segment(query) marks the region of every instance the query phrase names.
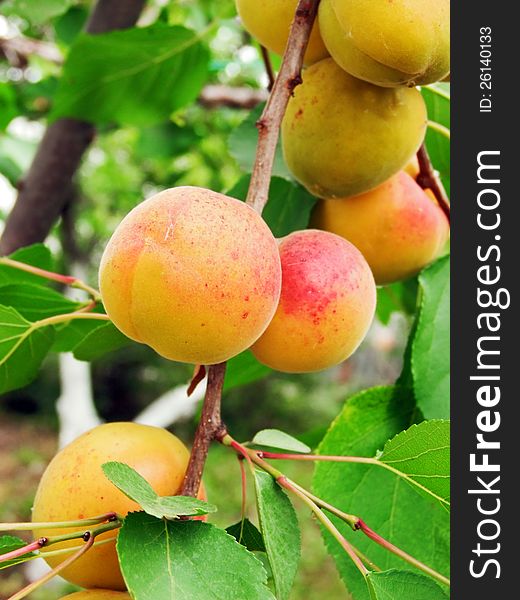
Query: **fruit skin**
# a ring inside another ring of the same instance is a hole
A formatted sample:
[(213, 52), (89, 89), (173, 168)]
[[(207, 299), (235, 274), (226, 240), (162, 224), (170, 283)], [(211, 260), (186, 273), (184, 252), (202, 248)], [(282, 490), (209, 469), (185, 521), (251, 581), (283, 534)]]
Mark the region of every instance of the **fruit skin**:
[[(179, 492), (189, 459), (189, 451), (178, 438), (164, 429), (139, 424), (119, 422), (101, 425), (87, 432), (62, 449), (52, 460), (42, 476), (35, 497), (32, 516), (33, 522), (61, 521), (92, 517), (113, 511), (124, 516), (130, 511), (140, 510), (139, 506), (117, 489), (105, 476), (101, 468), (102, 463), (113, 461), (124, 462), (141, 474), (159, 495), (174, 495)], [(60, 573), (64, 578), (81, 587), (94, 587), (122, 590), (126, 589), (119, 567), (115, 543), (108, 543), (92, 548), (82, 557)], [(34, 531), (35, 537), (58, 535), (85, 528), (39, 529)], [(79, 547), (83, 542), (76, 540), (71, 540), (49, 547), (49, 551), (67, 547)], [(49, 566), (54, 567), (64, 560), (64, 555), (46, 558)], [(116, 537), (116, 532), (110, 531), (98, 536), (97, 540)]]
[(350, 241), (361, 251), (371, 268), (377, 284), (382, 285), (409, 278), (414, 275), (438, 256), (442, 250), (449, 236), (449, 222), (429, 190), (425, 192), (408, 173), (402, 171), (373, 190), (357, 196), (343, 199), (332, 199), (319, 201), (312, 216), (312, 225), (339, 235)]
[(223, 362), (249, 347), (264, 331), (276, 309), (281, 287), (281, 271), (276, 241), (265, 223), (257, 213), (244, 203), (221, 194), (197, 187), (178, 187), (166, 190), (142, 202), (129, 213), (115, 230), (102, 256), (99, 273), (101, 294), (108, 314), (118, 328), (130, 338), (149, 345), (166, 358), (177, 361), (199, 364), (213, 364)]
[(330, 58), (313, 65), (304, 71), (302, 85), (297, 87), (289, 103), (282, 125), (282, 143), (286, 163), (295, 177), (314, 195), (327, 198), (351, 196), (372, 189), (402, 169), (421, 144), (425, 134), (427, 119), (425, 103), (419, 91), (414, 88), (381, 88), (355, 78), (345, 72)]
[(444, 79), (450, 72), (450, 0), (322, 0), (319, 9), (319, 24), (323, 40), (334, 60), (346, 71), (354, 76), (380, 86), (423, 85)]
[(62, 600), (131, 600), (131, 596), (126, 592), (120, 592), (111, 590), (97, 589), (93, 589), (91, 590), (84, 590), (70, 594), (62, 598)]
[(353, 353), (363, 339), (373, 318), (376, 302), (376, 289), (370, 268), (361, 254), (352, 244), (338, 236), (327, 232), (309, 229), (292, 233), (279, 241), (283, 278), (282, 293), (277, 311), (265, 333), (250, 349), (260, 362), (276, 370), (287, 372), (310, 372), (322, 370), (340, 363)]
[[(266, 48), (280, 55), (284, 53), (291, 25), (295, 15), (298, 0), (236, 0), (237, 10), (245, 29)], [(304, 63), (309, 65), (328, 56), (328, 52), (321, 38), (317, 18), (311, 33), (306, 52), (304, 56)]]

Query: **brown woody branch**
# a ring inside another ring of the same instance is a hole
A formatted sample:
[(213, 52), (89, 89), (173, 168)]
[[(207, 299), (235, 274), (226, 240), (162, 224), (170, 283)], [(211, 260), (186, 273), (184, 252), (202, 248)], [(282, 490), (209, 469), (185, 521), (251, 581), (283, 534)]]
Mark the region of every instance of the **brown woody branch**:
[(433, 167), (426, 148), (425, 143), (423, 143), (417, 152), (417, 156), (420, 171), (416, 178), (417, 183), (424, 189), (430, 189), (434, 195), (441, 209), (450, 223), (450, 203), (448, 197), (440, 179)]
[[(319, 0), (299, 0), (280, 70), (260, 121), (260, 130), (253, 175), (250, 184), (247, 202), (261, 214), (266, 202), (280, 125), (290, 96), (295, 86), (301, 82), (300, 72), (309, 37), (316, 14)], [(226, 364), (209, 366), (207, 389), (200, 420), (196, 433), (190, 459), (180, 494), (194, 496), (198, 493), (203, 470), (211, 441), (215, 439), (221, 439), (227, 433), (221, 419), (221, 397)]]
[(209, 366), (207, 387), (200, 420), (196, 432), (187, 471), (179, 494), (196, 497), (198, 493), (205, 463), (211, 441), (226, 430), (222, 424), (220, 408), (222, 391), (226, 368), (226, 363)]
[(208, 108), (215, 108), (223, 106), (234, 108), (252, 109), (259, 104), (267, 100), (268, 95), (265, 90), (242, 87), (234, 87), (223, 85), (207, 85), (202, 90), (199, 96), (198, 101), (200, 104)]
[(304, 54), (306, 49), (319, 4), (319, 0), (299, 0), (294, 21), (291, 27), (290, 34), (278, 76), (275, 81), (272, 91), (262, 115), (257, 124), (259, 133), (256, 157), (246, 202), (260, 214), (267, 202), (272, 168), (279, 135), (279, 130), (287, 105), (295, 87), (302, 82), (301, 75)]
[(265, 69), (268, 79), (268, 86), (267, 88), (270, 93), (273, 88), (275, 81), (275, 75), (269, 53), (267, 49), (262, 45), (260, 47), (262, 59), (264, 63)]
[[(59, 217), (71, 193), (72, 180), (84, 153), (94, 138), (95, 129), (92, 124), (74, 119), (59, 119), (48, 127), (40, 144), (26, 177), (20, 182), (18, 198), (7, 220), (0, 242), (0, 255), (10, 253), (20, 247), (44, 240), (55, 222)], [(141, 12), (145, 0), (128, 0), (124, 2), (117, 0), (98, 0), (86, 26), (86, 31), (91, 34), (96, 34), (130, 27), (135, 24)]]

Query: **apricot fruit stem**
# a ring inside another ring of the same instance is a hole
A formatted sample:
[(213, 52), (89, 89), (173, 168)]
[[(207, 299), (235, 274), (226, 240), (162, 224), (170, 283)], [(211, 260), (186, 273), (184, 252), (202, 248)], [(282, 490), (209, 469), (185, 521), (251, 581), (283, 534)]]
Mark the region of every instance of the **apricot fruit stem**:
[(14, 268), (54, 281), (85, 291), (91, 296), (96, 303), (101, 301), (101, 296), (99, 291), (73, 276), (64, 275), (45, 270), (28, 264), (5, 257), (0, 257), (0, 264)]
[(26, 597), (35, 590), (50, 580), (68, 566), (77, 560), (91, 548), (95, 540), (95, 536), (91, 535), (84, 545), (80, 547), (78, 551), (66, 559), (56, 567), (48, 572), (39, 579), (29, 584), (9, 598), (8, 600), (20, 600)]
[(43, 537), (24, 546), (12, 551), (0, 555), (0, 563), (9, 561), (40, 549), (42, 547), (47, 544), (47, 538)]
[(432, 164), (424, 142), (423, 142), (417, 153), (417, 157), (420, 171), (416, 179), (421, 188), (426, 189), (430, 189), (434, 195), (440, 207), (444, 213), (449, 223), (450, 223), (450, 203), (443, 185), (434, 169)]
[(200, 486), (203, 471), (210, 444), (224, 429), (221, 419), (220, 407), (222, 391), (226, 368), (226, 363), (208, 366), (208, 382), (201, 415), (197, 429), (187, 469), (179, 495), (196, 497)]
[(273, 88), (275, 81), (275, 75), (270, 57), (269, 52), (263, 45), (260, 45), (261, 56), (264, 63), (265, 69), (268, 79), (268, 84), (267, 88), (270, 93)]
[(304, 54), (308, 44), (309, 38), (317, 12), (319, 0), (299, 0), (279, 72), (277, 76), (263, 112), (257, 124), (259, 132), (255, 161), (249, 187), (246, 203), (260, 214), (268, 200), (269, 186), (280, 127), (287, 105), (295, 87), (301, 82), (301, 72)]
[(378, 534), (369, 527), (360, 518), (359, 523), (359, 529), (368, 537), (390, 552), (398, 556), (404, 560), (438, 581), (445, 585), (450, 586), (450, 580), (446, 577), (419, 561)]
[(94, 525), (108, 521), (112, 521), (120, 518), (116, 513), (111, 512), (105, 514), (88, 518), (70, 521), (37, 523), (33, 522), (7, 523), (0, 523), (0, 531), (23, 531), (44, 528), (58, 528), (77, 527)]

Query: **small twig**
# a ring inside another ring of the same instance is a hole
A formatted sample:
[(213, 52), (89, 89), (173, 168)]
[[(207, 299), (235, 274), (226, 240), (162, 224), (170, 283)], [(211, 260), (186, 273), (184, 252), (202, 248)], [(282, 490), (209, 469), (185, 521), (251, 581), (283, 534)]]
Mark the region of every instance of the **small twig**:
[(424, 189), (430, 189), (434, 195), (439, 205), (450, 223), (450, 203), (441, 181), (434, 169), (428, 154), (425, 144), (423, 142), (417, 153), (417, 157), (419, 164), (420, 171), (416, 179), (417, 183)]
[(6, 523), (0, 523), (0, 531), (29, 531), (46, 528), (46, 529), (53, 528), (84, 527), (101, 523), (107, 521), (113, 521), (119, 519), (123, 519), (114, 512), (110, 512), (102, 515), (84, 519), (80, 519), (71, 521), (52, 522), (28, 522)]
[(371, 539), (387, 550), (398, 556), (404, 560), (438, 581), (448, 586), (450, 585), (450, 580), (441, 574), (434, 570), (382, 537), (365, 524), (360, 518), (359, 520), (359, 530), (361, 531)]
[(51, 579), (58, 574), (64, 569), (77, 560), (86, 552), (91, 548), (95, 540), (95, 535), (90, 535), (85, 541), (85, 545), (80, 548), (77, 552), (65, 560), (56, 567), (37, 580), (31, 583), (18, 592), (11, 596), (8, 600), (20, 600), (26, 597), (36, 589)]
[(208, 366), (208, 382), (201, 417), (197, 428), (188, 466), (184, 480), (179, 495), (196, 497), (200, 486), (203, 470), (211, 441), (218, 435), (222, 433), (223, 427), (220, 411), (221, 397), (226, 367), (226, 363)]
[(295, 87), (301, 83), (301, 70), (303, 63), (303, 59), (317, 11), (319, 0), (299, 0), (294, 20), (292, 24), (281, 66), (265, 108), (257, 124), (259, 132), (255, 161), (246, 202), (260, 214), (267, 202), (271, 175), (280, 127), (287, 105)]
[(9, 561), (14, 559), (19, 558), (25, 555), (36, 551), (43, 547), (47, 542), (47, 537), (42, 537), (30, 543), (15, 550), (0, 555), (0, 563)]
[(275, 76), (270, 56), (268, 50), (262, 45), (260, 45), (261, 54), (262, 58), (268, 78), (268, 84), (267, 88), (270, 93), (274, 86), (275, 80)]

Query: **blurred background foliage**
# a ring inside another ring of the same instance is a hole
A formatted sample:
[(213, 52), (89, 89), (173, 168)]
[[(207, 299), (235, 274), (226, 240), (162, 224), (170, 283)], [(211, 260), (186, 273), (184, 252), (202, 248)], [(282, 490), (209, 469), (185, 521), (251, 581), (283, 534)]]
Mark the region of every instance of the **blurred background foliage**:
[[(228, 140), (250, 113), (249, 107), (209, 106), (201, 101), (189, 102), (159, 121), (142, 126), (106, 121), (98, 123), (97, 134), (78, 171), (70, 204), (47, 241), (63, 273), (75, 266), (83, 269), (89, 282), (96, 282), (98, 261), (107, 239), (124, 214), (144, 198), (164, 188), (180, 185), (200, 186), (225, 192), (237, 185), (244, 174), (240, 167), (242, 151), (231, 153)], [(63, 63), (79, 36), (93, 2), (68, 0), (41, 2), (9, 0), (0, 3), (0, 228), (16, 197), (16, 186), (27, 169), (55, 105)], [(293, 376), (273, 373), (255, 383), (228, 391), (224, 399), (224, 420), (237, 439), (249, 439), (259, 428), (277, 427), (316, 445), (350, 393), (373, 385), (393, 382), (398, 377), (411, 320), (402, 309), (414, 312), (416, 296), (416, 282), (380, 291), (378, 318), (360, 350), (344, 364), (323, 373)], [(61, 389), (56, 355), (49, 355), (37, 380), (25, 388), (5, 395), (0, 402), (0, 521), (29, 519), (32, 498), (41, 472), (56, 450), (58, 421), (54, 406)], [(199, 66), (204, 83), (265, 91), (267, 79), (258, 47), (243, 30), (237, 18), (233, 0), (149, 0), (139, 22), (140, 27), (158, 23), (183, 26), (204, 33), (203, 43), (209, 50), (207, 63)], [(168, 362), (144, 346), (133, 345), (92, 362), (92, 377), (96, 408), (104, 420), (128, 420), (167, 390), (190, 379), (191, 367)], [(292, 599), (345, 598), (331, 559), (327, 557), (317, 528), (305, 510), (299, 507), (304, 543), (302, 566)], [(239, 472), (233, 455), (217, 447), (211, 453), (205, 479), (210, 499), (220, 506), (215, 523), (226, 526), (240, 518)], [(23, 569), (0, 573), (0, 597), (5, 597), (21, 586), (24, 576)], [(192, 438), (196, 419), (190, 419), (171, 428), (188, 443)], [(311, 467), (290, 464), (287, 471), (304, 484), (310, 481)], [(33, 594), (34, 600), (49, 600), (59, 595), (55, 588)], [(253, 127), (249, 139), (257, 139)], [(275, 68), (280, 59), (272, 56)]]

